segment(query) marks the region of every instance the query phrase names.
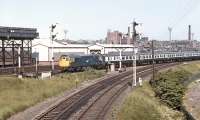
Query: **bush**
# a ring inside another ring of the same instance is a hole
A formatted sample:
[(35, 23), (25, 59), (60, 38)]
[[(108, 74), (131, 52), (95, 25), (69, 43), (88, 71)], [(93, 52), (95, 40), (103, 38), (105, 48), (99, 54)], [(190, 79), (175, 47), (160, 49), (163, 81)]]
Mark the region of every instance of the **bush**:
[(155, 92), (156, 97), (159, 97), (161, 101), (170, 107), (174, 109), (176, 109), (180, 110), (182, 105), (182, 98), (184, 95), (184, 93), (186, 88), (185, 83), (189, 78), (190, 73), (184, 70), (179, 70), (174, 72), (170, 70), (164, 73), (158, 73), (160, 74), (156, 75), (155, 80), (151, 80), (151, 85), (153, 88)]

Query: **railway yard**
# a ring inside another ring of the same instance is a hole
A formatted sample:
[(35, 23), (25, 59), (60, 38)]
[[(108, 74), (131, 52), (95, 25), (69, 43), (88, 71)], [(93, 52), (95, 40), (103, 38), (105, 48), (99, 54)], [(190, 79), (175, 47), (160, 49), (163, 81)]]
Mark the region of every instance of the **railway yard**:
[[(23, 111), (15, 115), (10, 117), (9, 120), (25, 120), (29, 119), (40, 120), (63, 120), (67, 119), (74, 120), (86, 120), (84, 119), (94, 120), (98, 119), (101, 120), (106, 119), (111, 116), (114, 103), (121, 97), (127, 89), (132, 89), (133, 93), (137, 87), (133, 87), (133, 90), (131, 87), (133, 76), (133, 69), (128, 67), (127, 70), (120, 73), (116, 72), (111, 72), (103, 77), (99, 76), (95, 77), (101, 77), (93, 81), (87, 81), (83, 82), (83, 81), (76, 77), (79, 73), (66, 73), (69, 74), (74, 74), (71, 80), (67, 78), (68, 80), (73, 81), (71, 88), (66, 91), (60, 95), (57, 92), (58, 96), (56, 97), (51, 97), (47, 99), (45, 96), (44, 102), (41, 102), (35, 106), (29, 108)], [(137, 66), (137, 76), (144, 78), (150, 77), (153, 73), (153, 69), (152, 65), (147, 65), (143, 66)], [(165, 70), (178, 65), (190, 64), (190, 62), (176, 62), (172, 63), (155, 64), (154, 69), (156, 72)], [(59, 71), (52, 76), (54, 82), (54, 75), (59, 77), (56, 79), (61, 79), (66, 80), (65, 73)], [(29, 70), (35, 72), (35, 66), (23, 67), (27, 71)], [(41, 72), (47, 70), (51, 68), (51, 66), (39, 67)], [(16, 73), (8, 72), (3, 75), (4, 76), (15, 74)], [(79, 79), (78, 84), (74, 82), (74, 79)], [(94, 79), (89, 75), (89, 78), (85, 77), (85, 79)], [(86, 76), (91, 73), (87, 73), (86, 70)], [(49, 78), (46, 78), (47, 83)], [(79, 84), (81, 80), (83, 83)], [(137, 80), (137, 86), (139, 83)], [(30, 80), (33, 78), (28, 78)], [(13, 114), (7, 115), (9, 116)], [(12, 67), (8, 68), (11, 69)]]
[[(63, 44), (60, 48), (61, 43), (55, 43), (59, 45), (53, 49), (52, 46), (48, 48), (48, 52), (47, 56), (39, 55), (42, 50), (38, 52), (35, 56), (32, 52), (32, 40), (38, 36), (37, 29), (8, 27), (0, 27), (1, 48), (0, 67), (0, 97), (2, 98), (0, 101), (0, 120), (8, 119), (11, 120), (63, 120), (105, 120), (113, 118), (113, 111), (112, 109), (116, 107), (116, 102), (121, 100), (122, 104), (126, 104), (122, 101), (130, 94), (125, 91), (133, 92), (140, 87), (142, 90), (142, 83), (148, 83), (152, 85), (152, 81), (155, 81), (159, 75), (159, 72), (178, 66), (184, 66), (200, 59), (200, 51), (190, 51), (166, 52), (154, 50), (154, 39), (151, 42), (150, 52), (138, 51), (137, 46), (123, 45), (102, 45), (98, 44), (88, 47), (86, 52), (87, 54), (80, 55), (76, 54), (77, 50), (85, 51), (85, 47), (78, 45), (71, 45), (71, 48), (64, 47), (65, 50), (77, 48), (78, 49), (71, 53), (65, 52), (54, 52), (54, 51), (63, 49)], [(178, 116), (184, 118), (193, 118), (190, 113), (185, 109), (176, 110)], [(119, 105), (118, 111), (114, 116), (116, 119), (121, 108)], [(175, 110), (169, 104), (167, 109)], [(178, 78), (172, 78), (182, 80), (182, 76), (177, 76)], [(11, 45), (10, 41), (11, 37), (14, 40)], [(177, 100), (182, 102), (182, 98)], [(177, 84), (182, 85), (179, 81)], [(14, 29), (15, 33), (11, 33)], [(163, 116), (161, 112), (159, 116)], [(155, 87), (151, 86), (153, 90)], [(42, 61), (43, 57), (45, 61)], [(185, 86), (179, 89), (185, 88)]]
[[(132, 77), (133, 77), (132, 72), (133, 74), (132, 68), (127, 68), (127, 71), (121, 73), (115, 72), (111, 74), (108, 74), (103, 77), (97, 79), (93, 81), (86, 81), (80, 84), (79, 84), (77, 88), (75, 87), (66, 91), (60, 95), (56, 97), (52, 97), (30, 108), (15, 115), (10, 117), (9, 120), (25, 120), (29, 119), (40, 120), (53, 120), (57, 119), (60, 120), (64, 119), (77, 120), (83, 120), (87, 119), (91, 120), (100, 119), (98, 120), (106, 119), (111, 116), (114, 103), (120, 98), (126, 89), (131, 89)], [(138, 67), (137, 71), (137, 75), (147, 79), (151, 76), (152, 72), (152, 68), (151, 64), (146, 66), (142, 66)], [(156, 70), (166, 71), (168, 69), (173, 68), (178, 65), (182, 65), (184, 63), (167, 63), (163, 64), (154, 65)], [(134, 91), (135, 87), (130, 91)]]
[[(156, 1), (152, 2), (147, 0), (139, 1), (124, 0), (124, 1), (74, 1), (25, 1), (17, 2), (5, 0), (1, 2), (0, 12), (3, 18), (0, 21), (0, 120), (200, 120), (200, 46), (198, 26), (198, 16), (193, 15), (187, 16), (194, 9), (198, 6), (199, 0), (188, 0), (180, 2), (180, 0)], [(139, 21), (137, 17), (143, 18)], [(184, 14), (179, 14), (184, 10)], [(183, 19), (188, 16), (187, 20)], [(168, 30), (169, 34), (165, 31)]]
[[(98, 118), (102, 120), (105, 115), (106, 111), (108, 111), (115, 100), (127, 87), (128, 86), (130, 86), (130, 81), (132, 77), (131, 75), (132, 71), (129, 69), (128, 71), (123, 73), (117, 74), (116, 73), (111, 75), (106, 76), (101, 79), (96, 81), (97, 82), (92, 82), (89, 84), (87, 83), (83, 88), (79, 88), (79, 90), (74, 89), (74, 92), (70, 94), (68, 93), (56, 100), (61, 101), (59, 102), (55, 102), (55, 101), (49, 105), (45, 106), (48, 108), (39, 109), (40, 113), (36, 112), (32, 117), (35, 119), (56, 119), (54, 118), (63, 119), (67, 119), (65, 118), (74, 119), (83, 119), (87, 118), (94, 119)], [(152, 72), (152, 70), (151, 66), (148, 66), (144, 67), (139, 67), (138, 69), (138, 73), (136, 74), (143, 76), (147, 75)], [(24, 119), (31, 118), (31, 115), (31, 114), (25, 112), (24, 116), (27, 116), (23, 118), (23, 115), (19, 117), (20, 116), (15, 116), (19, 119)], [(155, 67), (159, 67), (157, 69), (161, 68), (165, 66), (173, 66), (174, 64), (168, 65), (170, 64), (165, 64), (167, 65), (159, 65)], [(16, 119), (11, 117), (10, 119)], [(47, 107), (47, 106), (51, 106), (52, 107)], [(38, 114), (41, 113), (43, 114)]]

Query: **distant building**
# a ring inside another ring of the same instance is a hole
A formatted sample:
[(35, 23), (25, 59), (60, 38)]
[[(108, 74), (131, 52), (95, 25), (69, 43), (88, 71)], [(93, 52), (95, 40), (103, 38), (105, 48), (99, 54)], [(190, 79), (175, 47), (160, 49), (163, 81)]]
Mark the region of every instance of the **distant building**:
[[(106, 39), (106, 43), (109, 44), (133, 44), (133, 41), (131, 31), (129, 26), (128, 28), (128, 32), (127, 33), (123, 33), (116, 30), (117, 31), (114, 31), (108, 30)], [(138, 39), (140, 38), (135, 38)]]
[(148, 41), (150, 39), (147, 37), (143, 37), (142, 36), (141, 41)]
[(118, 31), (113, 31), (113, 32), (109, 30), (108, 29), (107, 35), (107, 39), (106, 37), (107, 43), (108, 44), (120, 44), (120, 43), (122, 40), (122, 33)]
[(33, 58), (35, 58), (37, 57), (39, 62), (43, 64), (43, 63), (47, 63), (51, 61), (52, 55), (52, 51), (56, 62), (59, 58), (62, 55), (82, 55), (95, 54), (97, 53), (102, 54), (106, 56), (114, 53), (117, 54), (119, 54), (119, 49), (122, 49), (124, 55), (124, 52), (132, 52), (133, 50), (133, 46), (124, 44), (123, 45), (115, 44), (98, 44), (100, 43), (92, 44), (66, 44), (66, 42), (64, 41), (54, 41), (53, 45), (52, 45), (50, 40), (48, 39), (35, 39), (33, 43), (33, 48), (32, 54)]

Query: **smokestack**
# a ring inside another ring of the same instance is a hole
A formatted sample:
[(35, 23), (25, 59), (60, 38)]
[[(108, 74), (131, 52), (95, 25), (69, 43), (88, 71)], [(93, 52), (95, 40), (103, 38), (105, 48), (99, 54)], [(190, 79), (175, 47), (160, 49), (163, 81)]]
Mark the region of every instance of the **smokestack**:
[(191, 40), (191, 25), (189, 25), (188, 32), (188, 40)]
[(128, 37), (130, 37), (130, 27), (128, 27)]
[(172, 27), (168, 27), (169, 33), (169, 41), (173, 40), (172, 39)]

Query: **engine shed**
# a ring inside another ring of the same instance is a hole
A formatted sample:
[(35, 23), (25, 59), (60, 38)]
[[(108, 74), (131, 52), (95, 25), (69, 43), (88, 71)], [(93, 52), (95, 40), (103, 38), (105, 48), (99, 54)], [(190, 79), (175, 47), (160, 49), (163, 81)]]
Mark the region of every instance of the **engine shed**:
[[(108, 55), (111, 53), (115, 52), (119, 54), (120, 49), (123, 52), (132, 52), (133, 50), (133, 45), (129, 45), (121, 44), (123, 45), (117, 44), (98, 44), (100, 43), (92, 44), (69, 44), (58, 41), (54, 41), (53, 46), (48, 38), (46, 39), (35, 39), (33, 43), (33, 57), (37, 57), (39, 61), (39, 63), (44, 64), (49, 64), (50, 61), (51, 63), (52, 53), (53, 52), (53, 55), (55, 62), (57, 62), (61, 55), (82, 55), (97, 54)], [(52, 52), (52, 47), (53, 49), (53, 51)]]
[(30, 28), (12, 27), (8, 27), (0, 26), (0, 66), (3, 67), (12, 66), (16, 66), (18, 63), (18, 57), (22, 58), (21, 59), (21, 65), (28, 65), (32, 63), (32, 40), (33, 40), (39, 36), (39, 33), (38, 33), (36, 28)]

